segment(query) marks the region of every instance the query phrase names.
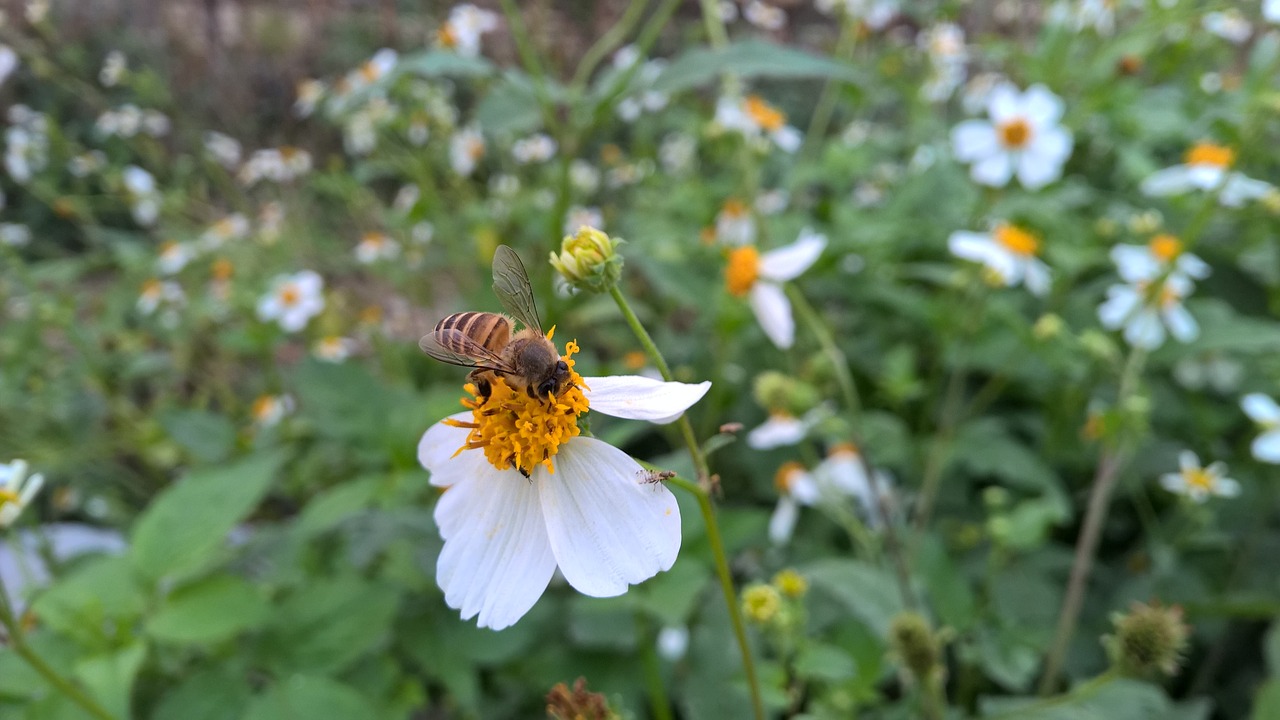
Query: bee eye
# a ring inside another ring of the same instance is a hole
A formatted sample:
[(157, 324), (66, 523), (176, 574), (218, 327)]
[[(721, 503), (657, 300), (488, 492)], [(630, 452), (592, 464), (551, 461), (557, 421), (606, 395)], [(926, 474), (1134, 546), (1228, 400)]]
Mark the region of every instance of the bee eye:
[(539, 390), (540, 394), (545, 395), (550, 395), (553, 391), (555, 387), (554, 382), (550, 381), (546, 381), (539, 386)]
[(567, 372), (568, 368), (567, 364), (563, 360), (557, 361), (556, 369), (561, 372)]

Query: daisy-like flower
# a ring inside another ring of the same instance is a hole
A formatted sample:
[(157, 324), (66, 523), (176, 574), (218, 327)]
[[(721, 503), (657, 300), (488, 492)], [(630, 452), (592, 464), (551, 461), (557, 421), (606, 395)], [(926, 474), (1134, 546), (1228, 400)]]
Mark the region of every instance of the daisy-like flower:
[(149, 226), (157, 222), (160, 206), (160, 196), (153, 176), (145, 170), (135, 165), (129, 165), (124, 168), (122, 178), (133, 217), (138, 224), (144, 226)]
[(312, 159), (310, 153), (297, 147), (289, 146), (282, 146), (277, 148), (266, 148), (255, 151), (241, 167), (238, 176), (239, 181), (246, 186), (252, 185), (264, 179), (279, 183), (288, 182), (310, 171), (312, 167)]
[(1266, 21), (1280, 24), (1280, 0), (1263, 0), (1262, 5), (1262, 16)]
[(722, 244), (732, 246), (742, 246), (754, 243), (756, 236), (756, 222), (749, 207), (738, 198), (728, 198), (715, 218), (715, 239)]
[(44, 484), (44, 477), (40, 474), (28, 475), (28, 464), (21, 459), (0, 465), (0, 529), (11, 527), (24, 510), (34, 499)]
[(195, 251), (189, 244), (172, 241), (167, 241), (161, 245), (156, 264), (158, 271), (163, 275), (172, 275), (181, 271), (195, 256)]
[(1205, 279), (1210, 273), (1210, 267), (1196, 255), (1186, 252), (1183, 243), (1175, 236), (1168, 234), (1155, 235), (1145, 246), (1129, 245), (1118, 245), (1112, 248), (1111, 256), (1121, 277), (1128, 282), (1148, 281), (1166, 274), (1182, 276), (1189, 280)]
[(771, 409), (767, 420), (747, 433), (746, 441), (749, 447), (758, 450), (764, 450), (793, 445), (804, 439), (812, 428), (830, 415), (830, 408), (824, 405), (820, 405), (797, 417), (786, 409)]
[(1200, 142), (1189, 149), (1185, 155), (1184, 163), (1157, 171), (1143, 180), (1139, 189), (1145, 194), (1151, 196), (1163, 196), (1183, 194), (1192, 190), (1213, 191), (1221, 188), (1219, 200), (1222, 205), (1229, 207), (1240, 207), (1247, 201), (1265, 197), (1274, 187), (1269, 183), (1248, 177), (1239, 172), (1229, 170), (1236, 160), (1236, 152), (1227, 147), (1208, 142)]
[(394, 68), (398, 58), (398, 52), (389, 48), (382, 48), (347, 76), (347, 82), (348, 92), (368, 86), (382, 79)]
[(1042, 85), (1034, 85), (1022, 94), (1010, 83), (1002, 83), (991, 90), (987, 105), (988, 120), (968, 120), (956, 125), (951, 135), (954, 154), (961, 162), (972, 163), (969, 174), (976, 183), (1003, 188), (1015, 174), (1022, 186), (1030, 189), (1038, 189), (1058, 179), (1073, 145), (1071, 133), (1059, 124), (1064, 109), (1062, 100)]
[(142, 290), (135, 306), (142, 315), (150, 315), (156, 312), (162, 305), (172, 309), (185, 303), (185, 294), (177, 283), (152, 278), (143, 283)]
[(397, 242), (384, 233), (378, 232), (369, 232), (363, 234), (360, 242), (354, 250), (355, 258), (362, 264), (370, 264), (384, 260), (392, 260), (400, 256), (401, 247)]
[(743, 17), (752, 25), (768, 31), (778, 31), (785, 27), (787, 22), (787, 14), (781, 9), (757, 0), (750, 0), (743, 10)]
[(240, 213), (234, 213), (219, 220), (208, 227), (198, 240), (200, 247), (205, 250), (217, 250), (228, 242), (242, 239), (248, 236), (250, 229), (249, 219)]
[(867, 468), (857, 447), (851, 443), (838, 443), (829, 449), (827, 458), (814, 469), (814, 474), (823, 493), (837, 497), (851, 497), (856, 501), (867, 524), (874, 529), (882, 524), (879, 504), (882, 499), (887, 501), (892, 499), (892, 480), (887, 473), (877, 469), (873, 471), (881, 496), (877, 497), (867, 473)]
[(786, 209), (790, 199), (787, 191), (780, 188), (762, 191), (756, 198), (754, 204), (755, 210), (762, 215), (769, 216), (778, 214)]
[(779, 494), (779, 500), (770, 518), (768, 529), (769, 538), (776, 545), (784, 545), (789, 542), (794, 532), (801, 506), (811, 506), (817, 503), (821, 496), (816, 478), (802, 464), (795, 462), (783, 463), (775, 475), (775, 486)]
[(257, 314), (262, 321), (277, 321), (282, 329), (288, 332), (295, 332), (304, 328), (310, 319), (324, 309), (323, 280), (315, 271), (305, 270), (291, 275), (279, 275), (272, 281), (271, 290), (258, 301)]
[(1252, 393), (1245, 396), (1241, 402), (1242, 409), (1253, 421), (1262, 427), (1263, 431), (1252, 443), (1251, 452), (1257, 460), (1268, 463), (1280, 464), (1280, 405), (1270, 396), (1260, 393)]
[(437, 31), (436, 39), (439, 46), (454, 51), (463, 56), (474, 57), (479, 55), (481, 39), (484, 34), (496, 30), (498, 26), (498, 15), (471, 4), (463, 4), (454, 7), (451, 11), (448, 19)]
[(749, 95), (745, 98), (729, 96), (723, 97), (718, 101), (714, 121), (723, 129), (740, 133), (749, 140), (756, 140), (766, 136), (785, 152), (794, 153), (801, 145), (803, 138), (799, 130), (786, 124), (787, 117), (783, 112), (757, 95)]
[(300, 118), (305, 118), (310, 116), (325, 93), (325, 86), (320, 80), (312, 79), (305, 79), (297, 83), (296, 90), (296, 97), (293, 109), (296, 116)]
[(454, 134), (450, 141), (450, 161), (454, 172), (461, 176), (466, 177), (470, 176), (485, 153), (486, 148), (484, 138), (478, 128), (470, 127), (461, 130)]
[(1192, 451), (1182, 451), (1179, 455), (1180, 472), (1163, 474), (1160, 479), (1161, 486), (1171, 492), (1185, 495), (1195, 502), (1202, 503), (1211, 496), (1232, 497), (1239, 495), (1240, 485), (1236, 480), (1226, 477), (1226, 467), (1224, 463), (1214, 462), (1206, 468), (1201, 466), (1198, 456)]
[(233, 170), (239, 166), (242, 152), (241, 144), (233, 138), (225, 134), (214, 131), (205, 132), (204, 141), (205, 150), (216, 162), (228, 170)]
[(512, 147), (512, 155), (518, 164), (542, 163), (554, 157), (557, 147), (555, 140), (545, 133), (538, 133), (515, 142)]
[(1199, 325), (1184, 306), (1183, 301), (1193, 289), (1192, 282), (1184, 276), (1174, 274), (1161, 279), (1139, 281), (1111, 286), (1107, 292), (1107, 299), (1098, 307), (1098, 317), (1105, 328), (1112, 329), (1123, 328), (1123, 336), (1130, 345), (1151, 350), (1163, 344), (1167, 332), (1180, 342), (1190, 342), (1199, 336)]
[(293, 398), (288, 394), (277, 395), (263, 394), (256, 398), (251, 409), (251, 414), (255, 425), (260, 428), (268, 428), (279, 424), (281, 420), (292, 412), (295, 406)]
[(783, 349), (790, 348), (794, 341), (794, 321), (789, 300), (780, 284), (796, 278), (817, 261), (826, 246), (826, 237), (805, 228), (794, 243), (762, 254), (754, 245), (739, 246), (730, 251), (726, 273), (727, 290), (734, 296), (748, 298), (753, 310), (765, 333), (776, 346)]
[(704, 395), (711, 383), (690, 384), (662, 382), (636, 376), (581, 377), (574, 368), (577, 343), (569, 342), (561, 359), (569, 370), (569, 382), (548, 402), (511, 389), (501, 376), (491, 383), (490, 396), (462, 400), (468, 411), (449, 417), (427, 430), (418, 447), (419, 462), (431, 473), (431, 484), (447, 488), (433, 512), (445, 544), (437, 563), (437, 579), (449, 606), (460, 610), (464, 621), (478, 616), (478, 625), (498, 630), (512, 625), (529, 610), (546, 589), (557, 566), (572, 587), (591, 597), (612, 597), (672, 566), (681, 542), (679, 506), (671, 492), (633, 459), (603, 441), (579, 435), (579, 418), (589, 411), (659, 423), (672, 422)]
[(1050, 283), (1048, 267), (1038, 258), (1040, 239), (1029, 231), (1011, 224), (1001, 223), (990, 233), (958, 231), (951, 234), (948, 243), (951, 252), (958, 257), (981, 263), (1000, 283), (1010, 287), (1024, 283), (1030, 292), (1041, 297), (1048, 291)]
[(348, 359), (355, 350), (357, 345), (356, 340), (336, 335), (328, 335), (319, 340), (313, 347), (313, 355), (320, 360), (333, 363), (340, 363)]

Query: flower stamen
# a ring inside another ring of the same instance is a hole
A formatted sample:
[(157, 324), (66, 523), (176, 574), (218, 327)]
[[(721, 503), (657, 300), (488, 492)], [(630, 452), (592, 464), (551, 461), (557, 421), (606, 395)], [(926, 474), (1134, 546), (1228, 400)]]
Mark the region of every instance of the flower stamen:
[(754, 285), (759, 275), (760, 261), (759, 251), (753, 246), (743, 246), (730, 251), (726, 273), (726, 284), (729, 292), (733, 295), (740, 297), (746, 295)]

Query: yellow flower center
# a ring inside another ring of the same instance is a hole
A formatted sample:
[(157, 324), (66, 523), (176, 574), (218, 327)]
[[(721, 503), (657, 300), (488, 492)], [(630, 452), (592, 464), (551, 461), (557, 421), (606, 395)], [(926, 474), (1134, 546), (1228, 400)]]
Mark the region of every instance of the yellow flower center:
[(740, 200), (735, 198), (727, 199), (722, 208), (721, 213), (725, 218), (732, 219), (737, 219), (743, 217), (747, 212), (747, 206)]
[(485, 148), (483, 141), (477, 138), (472, 138), (467, 141), (466, 148), (466, 154), (472, 161), (478, 161), (484, 156)]
[(175, 241), (167, 241), (161, 245), (160, 254), (163, 257), (167, 257), (178, 254), (180, 250), (180, 245)]
[(301, 294), (298, 288), (292, 284), (287, 284), (280, 290), (279, 297), (280, 303), (287, 307), (291, 307), (297, 304), (301, 298)]
[(377, 80), (381, 75), (381, 69), (371, 60), (363, 63), (360, 69), (360, 73), (363, 79), (367, 82), (372, 82)]
[(482, 398), (473, 384), (467, 384), (464, 389), (475, 398), (462, 398), (462, 404), (473, 412), (471, 422), (446, 419), (445, 424), (470, 430), (466, 442), (454, 455), (470, 449), (482, 449), (488, 461), (499, 469), (515, 468), (529, 474), (540, 464), (553, 474), (555, 470), (553, 460), (561, 445), (580, 433), (578, 418), (589, 410), (589, 403), (582, 391), (584, 384), (580, 375), (573, 369), (575, 362), (571, 356), (579, 350), (577, 343), (570, 340), (561, 359), (569, 366), (569, 380), (558, 396), (552, 396), (549, 401), (532, 398), (525, 392), (514, 390), (498, 375), (490, 384), (490, 395)]
[(1215, 477), (1203, 468), (1189, 468), (1182, 471), (1183, 478), (1188, 488), (1201, 490), (1207, 492), (1212, 492), (1215, 485)]
[(729, 292), (733, 295), (741, 297), (747, 294), (754, 285), (759, 275), (759, 268), (760, 264), (759, 251), (753, 246), (743, 246), (732, 250), (729, 255), (726, 271), (726, 284)]
[(623, 356), (623, 364), (628, 370), (637, 371), (641, 369), (647, 364), (648, 360), (647, 355), (641, 351), (630, 351)]
[(19, 497), (17, 493), (11, 490), (0, 488), (0, 508), (2, 508), (8, 504), (19, 504)]
[(780, 466), (775, 475), (774, 482), (776, 488), (780, 494), (790, 494), (792, 488), (797, 481), (807, 469), (801, 463), (794, 461), (789, 461)]
[(234, 270), (234, 266), (231, 261), (225, 258), (219, 258), (212, 264), (212, 275), (215, 280), (224, 282), (232, 277)]
[(149, 298), (159, 297), (162, 290), (162, 284), (160, 280), (152, 278), (145, 281), (142, 287), (142, 296)]
[(266, 419), (273, 413), (276, 408), (276, 400), (273, 396), (267, 395), (263, 395), (254, 400), (251, 412), (254, 418), (260, 421)]
[(221, 238), (229, 238), (234, 232), (235, 226), (233, 221), (229, 218), (225, 218), (215, 223), (212, 229), (214, 234)]
[(767, 131), (772, 132), (779, 130), (785, 125), (786, 115), (756, 95), (751, 95), (746, 98), (743, 105), (744, 110), (758, 126)]
[(437, 40), (440, 46), (447, 48), (455, 48), (458, 43), (457, 35), (451, 23), (444, 23), (437, 31)]
[(859, 456), (859, 451), (856, 445), (851, 442), (841, 442), (832, 446), (828, 452), (828, 457), (835, 458), (841, 457), (848, 458), (853, 458)]
[(1185, 161), (1186, 165), (1206, 165), (1224, 168), (1233, 164), (1235, 157), (1235, 152), (1230, 148), (1212, 143), (1202, 142), (1196, 144), (1185, 153)]
[(1032, 128), (1028, 121), (1021, 117), (1012, 119), (1000, 124), (997, 128), (998, 135), (1003, 146), (1012, 149), (1020, 149), (1028, 144), (1032, 136)]
[(1180, 255), (1183, 249), (1183, 245), (1179, 239), (1172, 235), (1166, 234), (1161, 234), (1152, 238), (1149, 242), (1148, 246), (1153, 255), (1162, 262), (1166, 263), (1170, 262)]
[(1040, 241), (1034, 234), (1012, 225), (1001, 225), (994, 230), (993, 235), (996, 241), (1012, 253), (1025, 257), (1035, 256), (1039, 251)]

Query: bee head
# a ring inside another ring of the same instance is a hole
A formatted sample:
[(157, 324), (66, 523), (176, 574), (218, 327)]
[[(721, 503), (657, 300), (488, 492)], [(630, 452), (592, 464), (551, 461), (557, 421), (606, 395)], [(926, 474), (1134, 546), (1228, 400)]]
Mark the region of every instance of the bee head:
[(563, 359), (559, 359), (551, 366), (547, 375), (535, 387), (531, 385), (530, 390), (536, 392), (537, 397), (543, 400), (548, 400), (550, 396), (559, 392), (568, 380), (570, 375), (568, 365)]

